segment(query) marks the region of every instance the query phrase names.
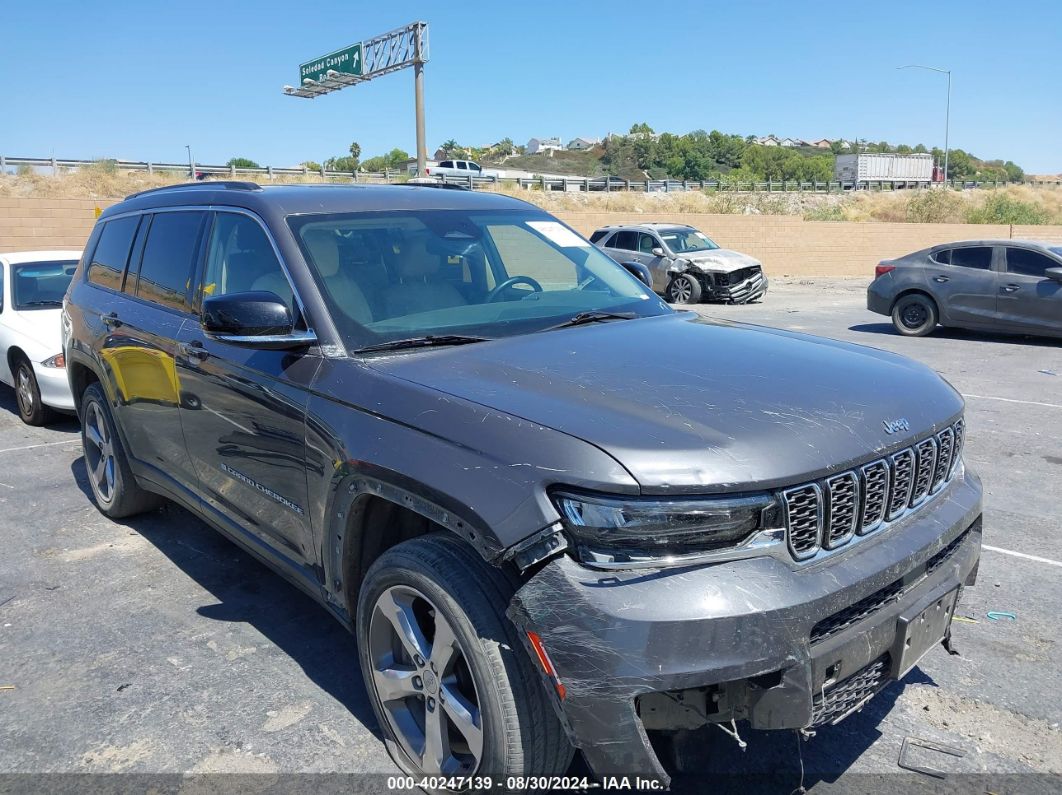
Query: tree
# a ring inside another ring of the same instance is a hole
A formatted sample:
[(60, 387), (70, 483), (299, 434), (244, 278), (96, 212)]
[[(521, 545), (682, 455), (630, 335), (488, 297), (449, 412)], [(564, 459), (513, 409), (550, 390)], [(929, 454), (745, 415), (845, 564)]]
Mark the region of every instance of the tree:
[(647, 138), (651, 137), (654, 133), (654, 130), (647, 123), (644, 122), (633, 125), (630, 129), (629, 134), (633, 136), (637, 136)]
[(312, 171), (320, 171), (321, 167), (321, 164), (315, 161), (309, 160), (301, 163), (300, 165), (305, 168)]
[(347, 156), (335, 157), (329, 158), (324, 161), (324, 166), (326, 170), (352, 173), (358, 169), (359, 161), (353, 157)]
[(258, 163), (250, 159), (242, 157), (232, 157), (227, 161), (226, 165), (231, 168), (240, 168), (244, 169), (251, 168), (260, 168)]
[(1012, 161), (1008, 160), (1003, 165), (1008, 181), (1019, 182), (1024, 181), (1024, 170)]
[(361, 151), (361, 147), (359, 143), (355, 141), (352, 141), (348, 149), (350, 156), (354, 163), (354, 169), (356, 169), (360, 159)]
[(448, 139), (440, 147), (448, 157), (452, 157), (459, 148), (458, 143), (453, 139)]

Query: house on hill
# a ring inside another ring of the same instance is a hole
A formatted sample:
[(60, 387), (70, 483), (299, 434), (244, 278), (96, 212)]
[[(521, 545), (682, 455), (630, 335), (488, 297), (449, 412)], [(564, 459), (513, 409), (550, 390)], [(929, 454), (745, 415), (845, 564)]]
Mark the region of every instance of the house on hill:
[(824, 149), (829, 149), (832, 143), (830, 139), (823, 138), (818, 140), (809, 142), (809, 145), (817, 148)]
[(567, 149), (571, 151), (584, 151), (600, 144), (602, 139), (594, 138), (588, 138), (576, 137), (567, 143)]
[(780, 145), (779, 139), (773, 135), (769, 135), (765, 136), (760, 136), (753, 139), (753, 142), (758, 145), (767, 146), (776, 146)]
[(547, 154), (564, 149), (559, 137), (551, 137), (542, 139), (534, 138), (530, 139), (526, 147), (527, 154)]

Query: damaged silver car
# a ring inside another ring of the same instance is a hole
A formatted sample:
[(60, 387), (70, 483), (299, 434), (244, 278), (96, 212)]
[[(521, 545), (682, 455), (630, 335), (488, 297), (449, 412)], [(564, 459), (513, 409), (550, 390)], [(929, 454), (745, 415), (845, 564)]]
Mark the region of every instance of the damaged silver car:
[(670, 303), (694, 304), (707, 300), (729, 303), (747, 303), (762, 298), (767, 291), (768, 282), (760, 262), (752, 257), (733, 250), (721, 248), (705, 234), (688, 225), (648, 223), (635, 225), (614, 225), (601, 228), (592, 234), (591, 241), (618, 262), (633, 271), (635, 267), (647, 269), (655, 292), (663, 295)]

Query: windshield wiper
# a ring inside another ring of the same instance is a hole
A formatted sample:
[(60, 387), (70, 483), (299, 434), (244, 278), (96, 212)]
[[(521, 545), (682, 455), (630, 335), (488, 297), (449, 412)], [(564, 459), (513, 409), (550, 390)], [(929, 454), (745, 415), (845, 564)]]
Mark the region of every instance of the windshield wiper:
[(388, 341), (356, 349), (354, 353), (364, 353), (378, 351), (397, 350), (424, 347), (439, 346), (460, 345), (487, 341), (493, 338), (467, 335), (446, 334), (442, 335), (429, 335)]
[(593, 323), (610, 320), (627, 320), (635, 318), (639, 316), (633, 312), (615, 312), (594, 310), (581, 312), (561, 323), (543, 329), (543, 331), (547, 331), (578, 326)]
[(32, 301), (19, 303), (17, 307), (21, 308), (41, 306), (53, 306), (62, 307), (62, 300), (38, 300), (36, 301)]

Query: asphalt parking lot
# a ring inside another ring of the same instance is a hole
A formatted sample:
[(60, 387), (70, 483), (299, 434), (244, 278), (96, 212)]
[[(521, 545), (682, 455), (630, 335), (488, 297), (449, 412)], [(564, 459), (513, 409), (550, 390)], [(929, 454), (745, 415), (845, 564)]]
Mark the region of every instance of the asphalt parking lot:
[[(394, 773), (364, 693), (352, 638), (309, 599), (181, 509), (172, 507), (117, 524), (95, 510), (84, 478), (78, 427), (72, 420), (47, 428), (27, 428), (18, 420), (12, 391), (0, 386), (0, 533), (5, 549), (0, 564), (0, 773)], [(967, 399), (967, 462), (985, 481), (985, 545), (977, 587), (966, 591), (952, 635), (961, 657), (935, 649), (901, 682), (893, 685), (855, 716), (799, 745), (793, 733), (745, 732), (747, 751), (716, 729), (704, 730), (703, 771), (737, 775), (771, 776), (771, 788), (788, 793), (800, 783), (800, 748), (806, 786), (817, 791), (904, 791), (940, 783), (933, 777), (899, 771), (897, 760), (904, 737), (922, 738), (963, 749), (963, 758), (916, 750), (911, 761), (947, 771), (955, 782), (983, 783), (962, 775), (1020, 775), (1001, 790), (1057, 792), (1062, 776), (1062, 631), (1062, 529), (1056, 515), (1062, 488), (1062, 342), (946, 331), (925, 339), (902, 339), (885, 319), (864, 310), (864, 281), (778, 282), (760, 305), (699, 307), (702, 314), (775, 326), (888, 349), (920, 359), (944, 375)], [(677, 777), (677, 791), (698, 791), (705, 772)], [(988, 620), (988, 611), (1010, 612), (1015, 619)]]

